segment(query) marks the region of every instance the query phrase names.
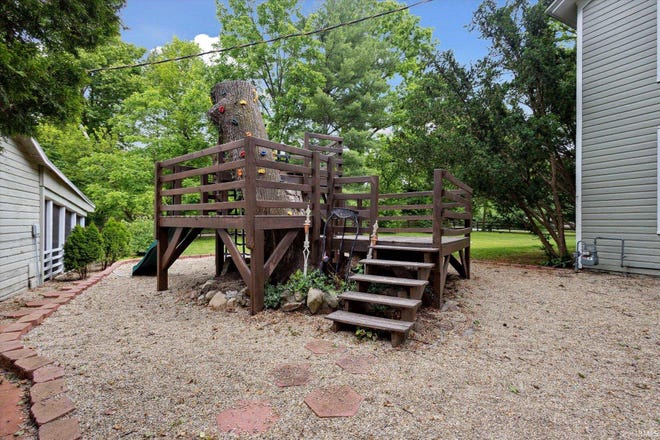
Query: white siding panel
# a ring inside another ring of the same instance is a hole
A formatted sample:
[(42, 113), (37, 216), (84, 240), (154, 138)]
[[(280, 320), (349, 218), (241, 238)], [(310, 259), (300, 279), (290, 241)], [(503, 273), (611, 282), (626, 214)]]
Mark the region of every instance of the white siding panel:
[(590, 242), (597, 237), (617, 237), (625, 240), (625, 266), (638, 266), (620, 268), (619, 243), (615, 241), (598, 240), (600, 264), (595, 268), (628, 272), (660, 274), (660, 238), (657, 233), (658, 200), (657, 177), (657, 128), (660, 124), (660, 87), (656, 80), (657, 33), (656, 0), (619, 1), (615, 0), (591, 1), (583, 10), (582, 121), (582, 238)]
[(32, 237), (31, 225), (40, 223), (40, 217), (39, 168), (30, 161), (17, 146), (14, 142), (4, 138), (0, 138), (3, 150), (0, 154), (0, 300), (5, 299), (28, 287), (28, 268), (31, 264), (36, 270), (38, 266), (37, 257), (38, 241)]

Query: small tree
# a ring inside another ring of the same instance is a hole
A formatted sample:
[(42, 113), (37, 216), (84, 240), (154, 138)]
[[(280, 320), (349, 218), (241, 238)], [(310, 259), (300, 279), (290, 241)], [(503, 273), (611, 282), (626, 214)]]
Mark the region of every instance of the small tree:
[(64, 245), (64, 264), (66, 270), (73, 270), (77, 271), (81, 279), (87, 278), (87, 273), (88, 265), (102, 258), (103, 253), (102, 237), (97, 227), (93, 224), (86, 228), (77, 225), (71, 232)]
[(129, 253), (130, 234), (127, 227), (113, 218), (110, 218), (103, 228), (101, 234), (103, 241), (103, 268), (105, 269), (108, 265), (113, 263), (120, 258), (128, 255)]

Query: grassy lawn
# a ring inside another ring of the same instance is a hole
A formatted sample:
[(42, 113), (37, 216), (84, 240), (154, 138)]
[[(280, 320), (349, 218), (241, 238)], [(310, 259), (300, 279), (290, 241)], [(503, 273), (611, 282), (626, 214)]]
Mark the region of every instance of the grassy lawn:
[[(474, 259), (497, 261), (524, 264), (542, 264), (545, 258), (540, 242), (533, 234), (521, 232), (473, 232), (471, 236), (472, 240), (471, 252)], [(193, 242), (184, 253), (184, 255), (214, 254), (214, 241), (212, 237), (200, 237)], [(571, 250), (575, 248), (575, 232), (567, 232), (567, 245)]]
[[(540, 240), (535, 236), (529, 233), (521, 232), (473, 232), (471, 235), (472, 242), (471, 251), (472, 257), (476, 259), (507, 262), (525, 264), (542, 264), (546, 258), (541, 246)], [(575, 232), (567, 232), (566, 240), (568, 248), (571, 250), (575, 248)]]

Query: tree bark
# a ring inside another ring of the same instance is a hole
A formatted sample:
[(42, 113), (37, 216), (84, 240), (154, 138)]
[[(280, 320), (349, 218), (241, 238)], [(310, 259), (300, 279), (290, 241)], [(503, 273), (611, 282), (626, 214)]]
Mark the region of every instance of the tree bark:
[[(209, 117), (219, 130), (218, 144), (223, 144), (251, 136), (263, 139), (268, 139), (267, 133), (259, 105), (258, 95), (255, 87), (247, 81), (237, 80), (220, 82), (211, 89), (211, 98), (213, 105), (208, 112)], [(273, 277), (274, 281), (283, 281), (288, 279), (289, 275), (302, 266), (302, 246), (303, 238), (301, 233), (294, 242), (274, 273)], [(257, 188), (257, 200), (275, 200), (302, 201), (301, 193), (275, 189)], [(266, 259), (285, 234), (287, 230), (266, 230), (264, 236), (265, 243), (254, 243), (254, 246), (264, 246)], [(257, 176), (260, 179), (280, 182), (280, 171), (266, 167), (265, 173)], [(265, 209), (258, 214), (283, 215), (289, 214), (292, 210), (282, 209)], [(263, 160), (275, 160), (275, 152), (270, 149), (260, 147), (258, 154), (264, 153)], [(238, 160), (240, 153), (236, 150), (230, 160)]]

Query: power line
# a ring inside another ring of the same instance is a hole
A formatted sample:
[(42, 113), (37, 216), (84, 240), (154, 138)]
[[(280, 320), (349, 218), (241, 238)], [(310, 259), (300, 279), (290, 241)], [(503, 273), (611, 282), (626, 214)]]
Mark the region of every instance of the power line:
[(126, 65), (102, 67), (93, 69), (88, 69), (87, 72), (91, 74), (96, 72), (126, 69), (161, 64), (199, 57), (211, 54), (221, 53), (239, 49), (247, 48), (259, 45), (282, 41), (297, 37), (313, 35), (352, 25), (410, 9), (422, 4), (431, 2), (434, 0), (421, 0), (414, 3), (376, 14), (329, 26), (308, 31), (299, 32), (280, 36), (269, 39), (240, 44), (231, 47), (211, 50), (196, 54), (188, 55), (154, 61), (144, 62)]

